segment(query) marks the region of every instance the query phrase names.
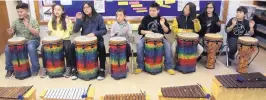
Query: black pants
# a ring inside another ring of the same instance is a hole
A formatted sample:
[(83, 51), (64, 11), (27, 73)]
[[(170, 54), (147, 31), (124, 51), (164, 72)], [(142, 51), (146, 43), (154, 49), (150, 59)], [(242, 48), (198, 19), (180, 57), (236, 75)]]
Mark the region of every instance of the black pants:
[[(71, 56), (70, 52), (71, 54), (70, 50), (71, 42), (70, 40), (63, 40), (63, 47), (64, 55), (66, 58), (66, 67), (70, 67), (72, 64), (71, 65), (71, 61), (70, 54)], [(46, 63), (46, 59), (44, 55), (45, 54), (43, 46), (42, 46), (41, 50), (43, 62), (43, 67), (46, 68), (47, 67), (45, 61)]]
[(129, 62), (129, 59), (132, 54), (131, 49), (131, 47), (129, 43), (127, 43), (126, 46), (126, 55), (127, 59), (126, 57), (127, 62)]
[[(100, 69), (101, 69), (105, 70), (105, 66), (106, 56), (106, 51), (104, 43), (104, 41), (98, 41), (97, 47), (98, 55), (98, 56), (100, 60)], [(75, 51), (75, 44), (73, 44), (75, 43), (71, 44), (70, 50), (71, 54), (70, 53), (71, 58), (70, 56), (71, 60), (71, 65), (72, 63), (71, 67), (77, 70), (76, 58)]]
[(235, 59), (235, 55), (237, 51), (237, 44), (238, 38), (236, 37), (228, 37), (227, 39), (228, 43), (229, 51), (228, 55), (229, 59), (234, 60)]

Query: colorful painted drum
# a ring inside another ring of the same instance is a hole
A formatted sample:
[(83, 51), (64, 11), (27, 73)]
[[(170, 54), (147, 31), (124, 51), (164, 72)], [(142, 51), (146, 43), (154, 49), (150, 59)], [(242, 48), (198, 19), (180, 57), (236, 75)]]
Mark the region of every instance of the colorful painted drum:
[(24, 79), (31, 76), (31, 72), (28, 59), (28, 53), (27, 49), (26, 40), (24, 37), (14, 37), (8, 40), (8, 46), (11, 53), (12, 63), (14, 70), (14, 72), (15, 78), (20, 79)]
[(111, 71), (111, 76), (115, 79), (117, 79), (126, 78), (127, 74), (126, 57), (126, 42), (127, 44), (126, 38), (122, 37), (112, 37), (111, 39), (110, 37), (109, 47), (110, 47), (109, 51), (110, 55)]
[(175, 69), (183, 73), (187, 73), (194, 72), (196, 71), (197, 48), (199, 40), (199, 35), (195, 33), (178, 33), (176, 41), (177, 39), (176, 56), (176, 67)]
[(63, 40), (61, 38), (54, 36), (47, 36), (42, 39), (43, 49), (43, 61), (44, 65), (47, 69), (47, 73), (49, 77), (59, 77), (63, 76), (64, 72), (65, 64), (64, 57), (63, 44)]
[(98, 67), (98, 62), (97, 45), (97, 37), (93, 36), (94, 37), (83, 36), (79, 36), (74, 39), (75, 45), (75, 51), (76, 55), (77, 67), (78, 77), (84, 80), (88, 80), (96, 78), (98, 73), (99, 68)]
[(145, 37), (145, 47), (144, 51), (145, 67), (145, 71), (153, 75), (157, 74), (162, 72), (163, 66), (163, 59), (164, 51), (163, 40), (164, 36), (162, 34), (156, 33), (152, 33), (150, 34), (146, 34)]

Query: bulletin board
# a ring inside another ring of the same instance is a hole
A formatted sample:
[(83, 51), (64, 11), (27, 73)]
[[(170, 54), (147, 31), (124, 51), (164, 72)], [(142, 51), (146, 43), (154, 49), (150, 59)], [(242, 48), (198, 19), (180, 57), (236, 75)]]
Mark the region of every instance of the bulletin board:
[[(115, 16), (115, 12), (120, 8), (123, 8), (126, 12), (127, 16), (133, 16), (131, 17), (139, 16), (143, 16), (148, 15), (148, 9), (151, 4), (157, 1), (163, 1), (160, 10), (160, 15), (165, 16), (179, 16), (181, 13), (181, 11), (178, 11), (178, 6), (180, 7), (178, 3), (180, 1), (170, 0), (156, 0), (150, 1), (146, 0), (122, 0), (118, 1), (110, 0), (105, 0), (104, 3), (105, 6), (104, 13), (99, 13), (103, 16), (109, 17), (110, 16)], [(71, 0), (71, 5), (64, 5), (65, 10), (66, 14), (70, 17), (75, 17), (75, 14), (82, 11), (82, 6), (84, 2), (85, 1), (81, 1)], [(210, 1), (213, 2), (215, 5), (215, 12), (219, 15), (222, 7), (222, 13), (223, 19), (221, 19), (222, 24), (225, 20), (226, 21), (228, 9), (228, 1)], [(34, 1), (36, 16), (36, 17), (40, 24), (47, 24), (47, 21), (42, 20), (43, 18), (42, 13), (44, 13), (45, 12), (43, 8), (46, 7), (50, 7), (45, 5), (44, 6), (43, 0)], [(201, 1), (197, 0), (199, 1), (199, 9), (197, 12), (198, 14), (202, 12), (209, 1)], [(130, 2), (138, 2), (136, 3), (141, 4), (141, 7), (132, 7), (133, 4)], [(141, 12), (137, 12), (136, 8), (146, 8), (147, 11)], [(60, 0), (50, 0), (55, 2), (52, 3), (61, 4)], [(128, 2), (128, 4), (119, 4), (121, 1)], [(51, 13), (51, 9), (50, 11), (46, 11), (47, 14)], [(167, 1), (171, 1), (173, 3), (165, 2)], [(89, 1), (93, 2), (93, 0), (86, 0)], [(196, 1), (194, 0), (189, 0), (191, 1)], [(136, 20), (140, 21), (139, 19)], [(65, 0), (68, 1), (70, 0)]]
[[(137, 4), (119, 5), (118, 4), (119, 1), (105, 1), (105, 12), (103, 13), (101, 13), (101, 15), (106, 16), (114, 16), (116, 11), (120, 8), (124, 8), (127, 13), (127, 16), (143, 16), (147, 15), (147, 12), (135, 12), (137, 11), (132, 9), (135, 8), (130, 6), (133, 5), (137, 5)], [(176, 0), (175, 3), (166, 4), (164, 1), (164, 5), (166, 5), (170, 7), (171, 8), (161, 7), (160, 10), (160, 14), (163, 16), (178, 16), (181, 12), (177, 10), (178, 3)], [(72, 5), (64, 5), (66, 13), (69, 16), (75, 16), (76, 13), (82, 11), (82, 6), (84, 1), (72, 1)], [(141, 1), (135, 0), (133, 1), (137, 1), (143, 6), (140, 8), (148, 8), (151, 4), (155, 2), (156, 1)], [(216, 7), (215, 12), (220, 15), (221, 1), (212, 1), (215, 5)], [(205, 7), (208, 2), (209, 1), (200, 1), (199, 6), (200, 4), (200, 11), (197, 12), (200, 13)], [(60, 1), (57, 1), (54, 3), (59, 4), (60, 4)], [(139, 7), (134, 7), (137, 8)]]

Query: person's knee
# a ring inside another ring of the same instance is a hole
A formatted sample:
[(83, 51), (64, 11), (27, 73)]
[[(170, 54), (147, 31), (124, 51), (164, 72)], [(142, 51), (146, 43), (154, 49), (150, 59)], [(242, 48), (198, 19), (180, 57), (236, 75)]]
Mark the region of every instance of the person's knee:
[(36, 52), (37, 49), (38, 48), (33, 45), (29, 44), (28, 46), (27, 44), (27, 50), (30, 52)]
[(144, 43), (146, 41), (144, 39), (140, 39), (136, 44), (137, 47), (144, 47)]
[(10, 47), (9, 49), (8, 44), (5, 48), (5, 52), (10, 52)]

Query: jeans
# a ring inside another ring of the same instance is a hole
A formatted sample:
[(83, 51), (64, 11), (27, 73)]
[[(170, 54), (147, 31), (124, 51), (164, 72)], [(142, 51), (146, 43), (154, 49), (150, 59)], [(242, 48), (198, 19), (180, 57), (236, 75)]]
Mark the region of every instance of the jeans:
[[(31, 40), (27, 41), (27, 50), (29, 54), (31, 64), (32, 64), (31, 70), (32, 72), (36, 72), (39, 71), (40, 67), (38, 55), (37, 50), (38, 46), (39, 48), (40, 42), (35, 40), (34, 40)], [(6, 65), (5, 69), (8, 71), (13, 71), (12, 59), (10, 50), (8, 46), (8, 44), (5, 49)]]
[[(100, 69), (106, 70), (105, 69), (106, 54), (105, 44), (104, 46), (104, 41), (98, 41), (97, 48), (98, 56), (100, 60)], [(72, 43), (70, 49), (70, 53), (71, 51), (70, 55), (71, 67), (75, 69), (77, 69), (76, 59), (75, 50), (75, 45), (76, 44)]]
[(130, 58), (132, 54), (131, 49), (131, 47), (129, 43), (126, 43), (126, 61), (129, 62), (129, 58)]
[[(169, 43), (164, 37), (163, 41), (164, 47), (164, 62), (165, 70), (172, 69), (173, 67), (173, 63), (172, 59), (171, 48)], [(137, 43), (137, 58), (138, 68), (143, 70), (144, 68), (144, 50), (145, 42), (145, 38), (140, 39)]]
[(228, 40), (228, 44), (229, 50), (228, 56), (230, 60), (234, 60), (235, 59), (235, 55), (237, 51), (237, 44), (238, 38), (234, 37), (228, 37), (227, 42)]

